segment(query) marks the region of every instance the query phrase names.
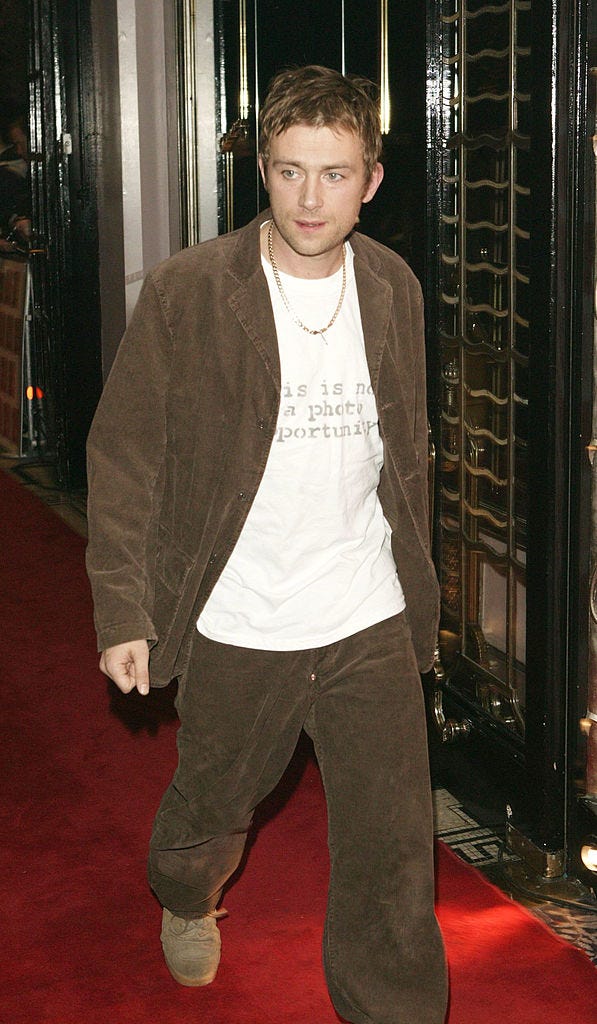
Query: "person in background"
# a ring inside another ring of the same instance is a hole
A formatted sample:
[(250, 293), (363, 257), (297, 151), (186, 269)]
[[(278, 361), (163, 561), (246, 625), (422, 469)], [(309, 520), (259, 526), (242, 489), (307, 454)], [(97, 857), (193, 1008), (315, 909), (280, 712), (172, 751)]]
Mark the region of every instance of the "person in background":
[(447, 1006), (444, 947), (434, 912), (431, 803), (424, 704), (419, 672), (432, 666), (438, 622), (438, 586), (428, 547), (426, 386), (421, 288), (402, 258), (354, 230), (362, 203), (371, 201), (383, 178), (378, 105), (371, 82), (312, 65), (283, 72), (273, 80), (260, 114), (259, 167), (272, 206), (244, 228), (177, 254), (150, 273), (110, 374), (89, 437), (89, 569), (102, 669), (123, 692), (178, 680), (179, 765), (157, 813), (150, 847), (149, 880), (163, 907), (161, 942), (169, 972), (182, 985), (199, 986), (214, 980), (220, 957), (219, 908), (223, 887), (239, 864), (255, 807), (274, 787), (287, 766), (303, 727), (312, 738), (327, 796), (331, 873), (323, 952), (328, 986), (336, 1011), (352, 1024), (442, 1024)]
[(31, 233), (31, 198), (29, 174), (29, 148), (25, 117), (20, 114), (14, 113), (0, 121), (0, 224), (0, 254), (26, 253)]

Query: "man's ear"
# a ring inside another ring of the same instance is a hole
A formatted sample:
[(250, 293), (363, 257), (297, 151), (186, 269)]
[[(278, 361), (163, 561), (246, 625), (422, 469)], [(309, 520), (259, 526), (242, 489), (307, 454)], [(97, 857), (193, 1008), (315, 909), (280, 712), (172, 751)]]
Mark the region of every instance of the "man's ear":
[(263, 183), (264, 187), (268, 192), (267, 179), (266, 166), (262, 156), (259, 154), (258, 160), (258, 164), (261, 176)]
[(362, 200), (363, 204), (369, 202), (375, 195), (384, 177), (384, 169), (381, 163), (377, 163), (367, 184)]

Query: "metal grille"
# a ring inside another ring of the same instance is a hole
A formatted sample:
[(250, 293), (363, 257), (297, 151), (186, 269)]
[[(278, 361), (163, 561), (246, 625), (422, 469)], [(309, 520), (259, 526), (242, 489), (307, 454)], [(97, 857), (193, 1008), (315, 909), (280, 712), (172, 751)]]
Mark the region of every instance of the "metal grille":
[(524, 697), (527, 441), (529, 314), (528, 310), (529, 224), (530, 0), (488, 4), (473, 0), (448, 0), (442, 4), (441, 124), (442, 140), (440, 271), (441, 434), (440, 445), (440, 571), (443, 601), (442, 646), (448, 662), (458, 650), (471, 665), (469, 676), (475, 699), (506, 725), (522, 730)]

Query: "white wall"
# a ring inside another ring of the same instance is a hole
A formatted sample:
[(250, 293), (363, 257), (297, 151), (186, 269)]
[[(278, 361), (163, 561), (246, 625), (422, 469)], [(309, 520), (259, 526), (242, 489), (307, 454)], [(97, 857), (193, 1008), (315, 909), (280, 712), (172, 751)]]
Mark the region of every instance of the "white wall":
[[(151, 268), (179, 247), (176, 100), (175, 49), (172, 4), (166, 1), (166, 19), (163, 5), (155, 0), (117, 0), (121, 149), (122, 159), (124, 265), (127, 321), (137, 299), (143, 278)], [(197, 80), (195, 97), (199, 128), (200, 236), (202, 240), (217, 234), (217, 201), (213, 24), (213, 10), (211, 0), (198, 0), (196, 7)]]
[(126, 312), (128, 320), (137, 298), (145, 273), (156, 263), (170, 254), (170, 236), (168, 218), (168, 182), (163, 11), (153, 0), (117, 0), (121, 151), (122, 159), (122, 199)]
[(139, 113), (137, 95), (137, 74), (136, 13), (134, 0), (118, 0), (117, 11), (119, 74), (119, 96), (120, 94), (123, 223), (125, 286), (127, 321), (138, 294), (139, 282), (143, 275), (140, 165), (139, 140)]
[[(92, 0), (92, 23), (98, 119), (98, 215), (103, 372), (106, 376), (148, 270), (180, 248), (179, 210), (178, 131), (175, 6), (172, 0)], [(213, 16), (212, 0), (194, 0), (195, 22), (196, 83), (188, 98), (198, 117), (197, 171), (200, 183), (198, 239), (203, 240), (217, 235), (217, 140), (216, 136)]]
[(198, 0), (195, 7), (196, 15), (196, 30), (195, 37), (197, 72), (198, 150), (197, 156), (200, 187), (199, 224), (199, 237), (201, 241), (214, 237), (218, 234), (218, 204), (217, 171), (218, 148), (216, 135), (214, 30), (213, 5), (212, 0)]

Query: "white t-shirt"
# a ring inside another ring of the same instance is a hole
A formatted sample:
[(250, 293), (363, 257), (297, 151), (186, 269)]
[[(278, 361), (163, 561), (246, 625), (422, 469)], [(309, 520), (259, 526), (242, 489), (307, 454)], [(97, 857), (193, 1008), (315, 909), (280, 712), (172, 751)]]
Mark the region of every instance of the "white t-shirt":
[[(347, 244), (347, 287), (340, 314), (325, 335), (311, 336), (293, 322), (281, 299), (269, 262), (263, 261), (273, 306), (280, 355), (282, 391), (276, 431), (262, 481), (236, 545), (197, 622), (197, 629), (210, 639), (238, 646), (269, 650), (299, 650), (328, 645), (404, 610), (405, 602), (389, 543), (391, 534), (376, 492), (384, 459), (376, 406), (367, 365), (351, 249)], [(282, 285), (293, 310), (310, 329), (325, 325), (332, 317), (341, 292), (342, 270), (328, 278), (309, 280), (280, 274)]]

